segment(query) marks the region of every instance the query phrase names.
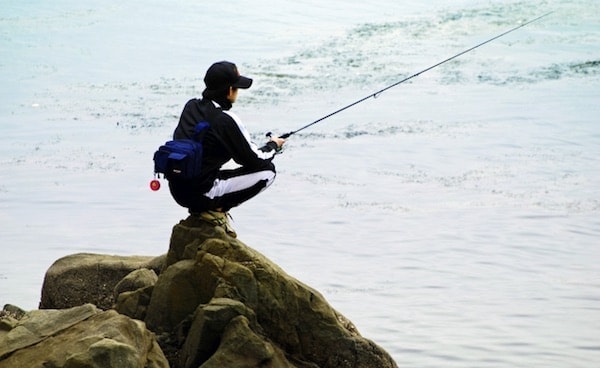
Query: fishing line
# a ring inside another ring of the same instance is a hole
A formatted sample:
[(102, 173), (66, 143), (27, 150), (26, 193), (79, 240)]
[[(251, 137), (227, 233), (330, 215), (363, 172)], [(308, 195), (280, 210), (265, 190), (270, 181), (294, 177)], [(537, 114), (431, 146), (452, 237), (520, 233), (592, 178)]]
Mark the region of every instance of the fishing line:
[[(371, 98), (377, 98), (384, 92), (422, 74), (443, 64), (461, 56), (478, 48), (499, 38), (539, 20), (554, 12), (551, 11), (512, 28), (502, 33), (484, 41), (433, 65), (392, 84), (387, 86), (384, 88), (368, 95), (318, 119), (296, 130), (281, 135), (280, 138), (287, 138), (294, 134), (314, 125), (322, 121), (347, 109), (365, 101)], [(270, 131), (266, 136), (271, 136)]]

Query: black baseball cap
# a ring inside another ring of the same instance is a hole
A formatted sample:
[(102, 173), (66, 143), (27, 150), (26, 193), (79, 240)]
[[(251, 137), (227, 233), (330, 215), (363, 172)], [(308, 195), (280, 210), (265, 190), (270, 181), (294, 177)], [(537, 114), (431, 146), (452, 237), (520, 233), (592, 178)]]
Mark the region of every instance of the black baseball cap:
[(252, 79), (240, 75), (240, 74), (235, 64), (227, 61), (221, 61), (210, 66), (205, 75), (204, 80), (207, 89), (212, 90), (217, 90), (230, 87), (237, 88), (246, 89), (250, 87), (252, 83)]

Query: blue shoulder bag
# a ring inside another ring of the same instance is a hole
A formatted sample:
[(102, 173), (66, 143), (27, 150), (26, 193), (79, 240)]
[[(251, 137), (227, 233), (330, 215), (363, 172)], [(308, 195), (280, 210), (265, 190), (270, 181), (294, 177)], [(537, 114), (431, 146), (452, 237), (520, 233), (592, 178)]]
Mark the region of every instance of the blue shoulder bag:
[(155, 174), (161, 174), (168, 179), (177, 178), (191, 179), (200, 176), (202, 166), (203, 146), (202, 141), (210, 125), (205, 121), (201, 121), (196, 125), (193, 139), (179, 139), (168, 141), (157, 150), (154, 154), (154, 168)]

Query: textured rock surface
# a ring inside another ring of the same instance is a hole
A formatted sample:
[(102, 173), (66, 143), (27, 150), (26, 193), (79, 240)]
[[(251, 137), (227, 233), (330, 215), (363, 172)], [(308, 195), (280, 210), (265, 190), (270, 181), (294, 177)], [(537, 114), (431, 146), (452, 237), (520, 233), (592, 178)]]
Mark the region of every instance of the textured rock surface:
[(134, 367), (161, 368), (168, 367), (168, 363), (156, 341), (154, 334), (147, 330), (142, 322), (133, 320), (114, 311), (101, 311), (91, 304), (61, 310), (37, 310), (24, 314), (10, 330), (0, 332), (0, 368), (31, 367), (78, 368)]
[(124, 278), (115, 286), (114, 293), (115, 304), (114, 309), (123, 314), (135, 319), (144, 320), (146, 315), (147, 307), (150, 301), (151, 296), (153, 292), (154, 286), (158, 279), (155, 271), (143, 268), (133, 271)]
[(124, 256), (104, 255), (80, 253), (63, 257), (55, 262), (46, 273), (42, 290), (40, 309), (62, 309), (89, 303), (93, 304), (102, 309), (110, 309), (114, 302), (113, 291), (116, 285), (127, 275), (136, 269), (145, 268), (159, 272), (164, 261), (162, 257)]
[(160, 257), (128, 257), (82, 254), (65, 257), (55, 262), (46, 274), (40, 306), (45, 309), (26, 313), (10, 306), (0, 313), (0, 368), (17, 367), (77, 368), (111, 367), (232, 368), (254, 367), (275, 368), (380, 368), (397, 367), (390, 355), (371, 341), (361, 336), (352, 323), (331, 307), (319, 292), (290, 276), (263, 255), (216, 227), (191, 217), (174, 226), (168, 253)]
[(263, 366), (330, 367), (396, 367), (395, 363), (385, 351), (369, 340), (361, 336), (353, 325), (330, 306), (319, 292), (291, 277), (267, 258), (241, 242), (193, 218), (189, 218), (174, 227), (166, 262), (155, 286), (147, 311), (146, 322), (150, 329), (159, 333), (172, 335), (171, 344), (176, 343), (177, 357), (175, 364), (180, 367), (217, 366), (229, 359), (232, 367), (257, 365), (238, 365), (241, 361), (258, 362)]

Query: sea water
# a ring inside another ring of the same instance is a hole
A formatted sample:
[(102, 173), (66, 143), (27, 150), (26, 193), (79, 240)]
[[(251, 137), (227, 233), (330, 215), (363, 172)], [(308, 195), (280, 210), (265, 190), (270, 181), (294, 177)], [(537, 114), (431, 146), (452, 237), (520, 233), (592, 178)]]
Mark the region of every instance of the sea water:
[(362, 334), (387, 350), (402, 367), (596, 367), (600, 361), (600, 2), (594, 1), (318, 1), (272, 2), (263, 0), (222, 2), (92, 1), (61, 1), (4, 2), (0, 14), (0, 281), (0, 304), (11, 303), (26, 309), (36, 309), (45, 270), (59, 257), (78, 252), (153, 255), (166, 253), (172, 226), (187, 215), (164, 189), (152, 193), (147, 184), (153, 177), (151, 156), (158, 145), (169, 139), (185, 101), (201, 94), (205, 69), (214, 61), (230, 60), (255, 81), (251, 89), (241, 92), (234, 109), (260, 143), (268, 131), (285, 134), (532, 18), (553, 11), (548, 16), (293, 135), (277, 159), (278, 179), (265, 193), (231, 211), (239, 238), (273, 260), (291, 275), (319, 290), (335, 308), (355, 323)]

